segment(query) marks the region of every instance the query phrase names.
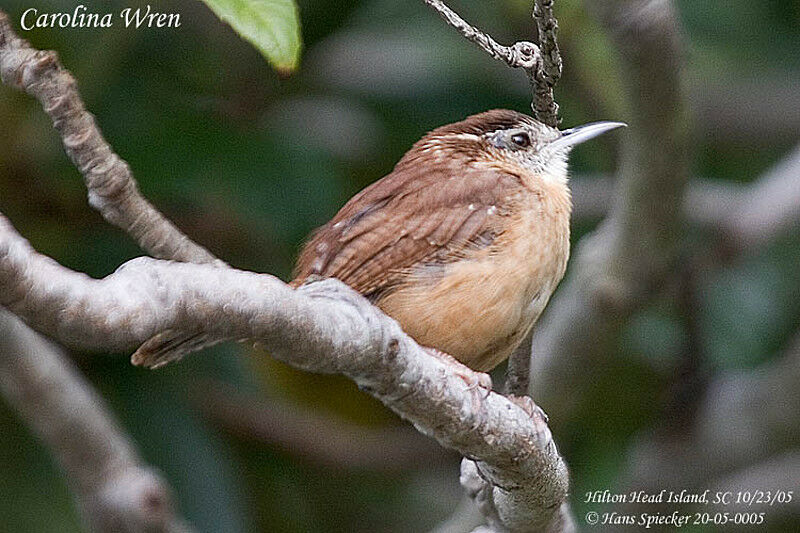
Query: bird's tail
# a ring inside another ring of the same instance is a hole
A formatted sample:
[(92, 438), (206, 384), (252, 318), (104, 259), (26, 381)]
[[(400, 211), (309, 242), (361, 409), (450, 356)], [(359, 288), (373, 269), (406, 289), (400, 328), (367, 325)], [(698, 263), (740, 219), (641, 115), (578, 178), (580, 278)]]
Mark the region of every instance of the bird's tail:
[(131, 357), (131, 361), (134, 365), (154, 369), (178, 360), (189, 354), (223, 342), (229, 339), (215, 338), (203, 332), (189, 332), (172, 329), (168, 329), (159, 333), (145, 342)]
[[(132, 364), (152, 369), (158, 368), (178, 360), (191, 353), (202, 350), (225, 341), (234, 340), (234, 338), (225, 338), (215, 337), (210, 334), (200, 331), (189, 331), (174, 329), (166, 329), (146, 341), (131, 357)], [(288, 285), (293, 288), (322, 279), (313, 275), (302, 278), (294, 278)]]

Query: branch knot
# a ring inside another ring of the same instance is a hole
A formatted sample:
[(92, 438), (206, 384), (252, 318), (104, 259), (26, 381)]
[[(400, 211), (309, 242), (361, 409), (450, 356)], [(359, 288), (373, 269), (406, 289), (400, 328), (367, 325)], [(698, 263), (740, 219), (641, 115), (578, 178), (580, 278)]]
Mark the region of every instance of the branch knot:
[(541, 64), (542, 58), (540, 48), (535, 44), (529, 41), (520, 41), (511, 46), (511, 57), (509, 64), (512, 66), (528, 70), (541, 68)]

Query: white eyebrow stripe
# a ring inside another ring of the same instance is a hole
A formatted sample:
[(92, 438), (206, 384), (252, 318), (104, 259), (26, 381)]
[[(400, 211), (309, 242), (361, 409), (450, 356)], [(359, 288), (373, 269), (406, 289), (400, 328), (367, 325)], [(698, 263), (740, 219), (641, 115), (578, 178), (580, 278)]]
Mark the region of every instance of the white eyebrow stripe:
[(481, 136), (486, 137), (490, 137), (495, 135), (501, 132), (520, 131), (525, 132), (530, 132), (529, 128), (528, 128), (523, 125), (514, 125), (516, 126), (505, 128), (501, 128), (485, 133)]
[(422, 150), (429, 150), (438, 149), (445, 145), (449, 141), (453, 139), (458, 139), (472, 141), (479, 141), (482, 136), (466, 133), (462, 133), (460, 134), (448, 134), (439, 136), (439, 135), (430, 138), (421, 146)]
[(447, 134), (447, 138), (450, 139), (452, 138), (468, 140), (480, 140), (481, 136), (474, 134), (464, 133), (460, 133), (462, 134), (448, 135)]

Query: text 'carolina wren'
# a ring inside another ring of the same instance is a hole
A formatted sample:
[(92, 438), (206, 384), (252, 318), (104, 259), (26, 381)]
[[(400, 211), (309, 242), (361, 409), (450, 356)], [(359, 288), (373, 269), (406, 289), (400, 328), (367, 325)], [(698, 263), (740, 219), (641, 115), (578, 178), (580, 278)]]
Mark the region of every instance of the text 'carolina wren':
[(509, 357), (530, 331), (565, 272), (569, 251), (571, 201), (567, 175), (567, 153), (577, 144), (625, 124), (617, 122), (598, 122), (562, 131), (547, 126), (526, 115), (508, 110), (491, 110), (433, 130), (414, 145), (389, 174), (358, 193), (329, 222), (314, 232), (300, 254), (292, 284), (297, 287), (309, 278), (336, 277), (371, 300), (421, 345), (445, 352), (476, 371), (488, 371)]

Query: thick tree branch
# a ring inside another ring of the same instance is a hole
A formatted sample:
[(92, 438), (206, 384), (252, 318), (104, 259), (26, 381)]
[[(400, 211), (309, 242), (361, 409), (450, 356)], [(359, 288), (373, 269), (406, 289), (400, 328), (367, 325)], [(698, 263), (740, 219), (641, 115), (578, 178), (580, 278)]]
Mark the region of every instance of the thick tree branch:
[[(273, 277), (214, 267), (225, 265), (177, 230), (140, 195), (127, 165), (110, 149), (81, 102), (71, 76), (62, 69), (53, 53), (36, 51), (14, 35), (6, 17), (0, 11), (0, 72), (4, 81), (39, 98), (64, 140), (65, 149), (85, 177), (91, 202), (106, 218), (130, 233), (145, 250), (157, 257), (211, 265), (169, 263), (148, 259), (134, 260), (103, 280), (91, 280), (35, 253), (4, 218), (0, 218), (0, 304), (15, 312), (34, 327), (69, 345), (116, 351), (129, 349), (158, 334), (181, 334), (190, 342), (198, 335), (207, 341), (247, 338), (263, 341), (273, 355), (299, 368), (317, 372), (344, 373), (426, 434), (474, 459), (484, 484), (484, 505), (498, 531), (568, 531), (571, 523), (565, 505), (568, 482), (566, 468), (554, 445), (547, 424), (538, 413), (534, 418), (499, 394), (476, 390), (416, 345), (396, 323), (335, 279), (313, 284), (294, 291)], [(535, 52), (520, 42), (506, 58), (526, 62)], [(139, 354), (134, 361), (153, 363)]]
[(460, 481), (467, 493), (475, 502), (487, 520), (489, 527), (480, 527), (473, 532), (483, 531), (485, 533), (505, 533), (508, 529), (505, 524), (512, 523), (519, 524), (524, 527), (523, 531), (550, 533), (572, 532), (576, 529), (567, 501), (562, 502), (555, 511), (555, 516), (545, 521), (538, 513), (530, 513), (536, 506), (529, 498), (539, 499), (537, 495), (530, 493), (525, 493), (502, 490), (488, 480), (482, 470), (481, 463), (466, 458), (462, 460)]
[(559, 125), (558, 108), (553, 95), (553, 88), (560, 78), (562, 63), (556, 39), (558, 25), (552, 10), (553, 0), (535, 0), (533, 14), (539, 30), (540, 45), (527, 41), (520, 41), (510, 46), (501, 45), (490, 36), (467, 22), (441, 0), (422, 0), (429, 6), (436, 10), (446, 22), (461, 33), (465, 38), (479, 46), (492, 57), (505, 63), (512, 68), (522, 68), (526, 73), (530, 81), (533, 94), (532, 108), (537, 119), (555, 128)]
[[(101, 399), (57, 347), (34, 332), (13, 315), (0, 307), (0, 390), (28, 425), (44, 440), (64, 471), (85, 521), (91, 531), (140, 533), (149, 532), (188, 532), (191, 528), (177, 516), (172, 507), (169, 487), (155, 471), (142, 463), (128, 439), (117, 426)], [(5, 83), (25, 91), (39, 99), (62, 137), (66, 151), (84, 176), (89, 192), (90, 203), (108, 220), (118, 225), (154, 254), (213, 261), (213, 256), (190, 241), (141, 197), (127, 165), (112, 151), (99, 132), (93, 118), (85, 109), (75, 89), (75, 80), (60, 67), (54, 53), (36, 51), (14, 34), (7, 16), (0, 10), (0, 76)]]
[(142, 463), (128, 439), (120, 430), (98, 396), (59, 348), (31, 330), (16, 317), (0, 308), (0, 392), (16, 409), (22, 418), (48, 446), (66, 475), (84, 519), (91, 531), (104, 532), (147, 533), (188, 532), (189, 528), (176, 515), (172, 507), (169, 488), (155, 471)]
[(204, 332), (212, 341), (243, 338), (258, 339), (276, 358), (307, 371), (345, 374), (427, 435), (477, 461), (484, 479), (491, 484), (500, 522), (510, 531), (539, 531), (542, 525), (564, 520), (560, 513), (568, 488), (567, 469), (557, 450), (546, 423), (538, 413), (533, 417), (501, 395), (476, 389), (428, 354), (400, 329), (399, 325), (338, 280), (329, 279), (293, 290), (272, 276), (210, 266), (141, 258), (128, 262), (111, 275), (98, 281), (67, 269), (36, 253), (14, 230), (5, 218), (0, 218), (0, 303), (37, 329), (68, 345), (114, 351), (129, 349), (162, 331)]
[(678, 22), (671, 2), (664, 0), (653, 2), (642, 0), (607, 0), (587, 3), (588, 10), (596, 12), (619, 52), (630, 108), (628, 133), (625, 140), (611, 213), (597, 231), (580, 242), (572, 263), (572, 271), (555, 297), (537, 328), (533, 343), (532, 378), (537, 400), (545, 404), (556, 421), (567, 420), (569, 412), (583, 395), (578, 392), (592, 383), (593, 369), (607, 360), (623, 319), (654, 293), (653, 288), (673, 266), (676, 255), (683, 187), (687, 177), (689, 156), (687, 115), (680, 71), (681, 55)]
[(0, 76), (5, 84), (26, 92), (40, 101), (61, 137), (66, 152), (83, 176), (88, 190), (89, 203), (102, 214), (105, 219), (124, 230), (148, 253), (155, 257), (183, 261), (224, 265), (204, 248), (193, 242), (158, 211), (141, 195), (127, 163), (113, 151), (101, 134), (92, 115), (86, 110), (77, 91), (75, 79), (59, 63), (56, 52), (35, 50), (24, 40), (17, 37), (6, 14), (0, 10)]

